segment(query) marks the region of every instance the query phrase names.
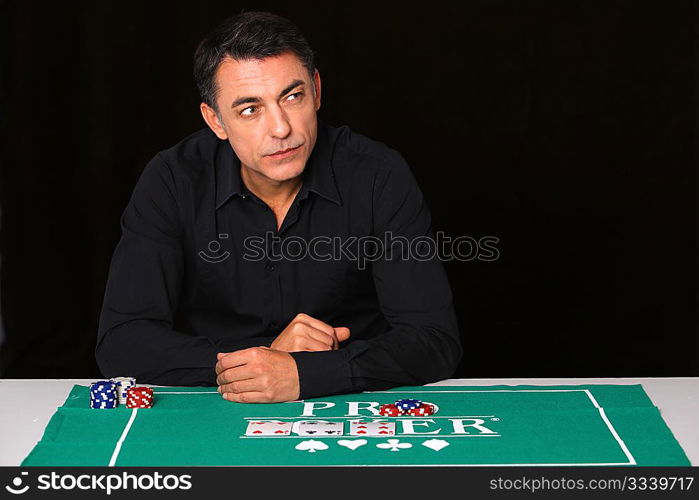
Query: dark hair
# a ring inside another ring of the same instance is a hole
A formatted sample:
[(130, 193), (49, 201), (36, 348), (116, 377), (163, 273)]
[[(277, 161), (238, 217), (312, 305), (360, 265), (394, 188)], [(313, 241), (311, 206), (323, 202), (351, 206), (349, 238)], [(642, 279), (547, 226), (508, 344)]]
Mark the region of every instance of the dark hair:
[(314, 54), (298, 27), (283, 17), (267, 12), (245, 12), (229, 18), (205, 37), (199, 45), (194, 55), (194, 78), (202, 100), (217, 111), (216, 102), (218, 91), (215, 79), (216, 70), (224, 58), (230, 57), (236, 60), (254, 60), (279, 55), (286, 52), (293, 52), (308, 70), (311, 76), (315, 73)]

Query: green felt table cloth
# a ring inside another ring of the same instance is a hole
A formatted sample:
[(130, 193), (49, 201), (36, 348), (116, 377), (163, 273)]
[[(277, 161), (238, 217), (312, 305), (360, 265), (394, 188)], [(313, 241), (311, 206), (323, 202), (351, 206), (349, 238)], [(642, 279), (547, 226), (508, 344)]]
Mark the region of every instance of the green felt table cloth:
[[(121, 406), (115, 409), (89, 409), (89, 388), (76, 385), (51, 419), (42, 438), (23, 462), (22, 466), (177, 466), (196, 465), (355, 466), (446, 465), (675, 466), (689, 465), (689, 461), (641, 385), (517, 386), (423, 386), (336, 396), (276, 404), (241, 404), (224, 401), (214, 388), (155, 388), (154, 408), (134, 410)], [(416, 398), (436, 405), (436, 414), (428, 416), (381, 417), (378, 413), (379, 404), (391, 403), (400, 398)], [(354, 435), (352, 422), (364, 423), (386, 421), (395, 433), (391, 435)], [(307, 422), (340, 423), (341, 435), (301, 435)], [(285, 435), (252, 435), (253, 422), (287, 424)]]

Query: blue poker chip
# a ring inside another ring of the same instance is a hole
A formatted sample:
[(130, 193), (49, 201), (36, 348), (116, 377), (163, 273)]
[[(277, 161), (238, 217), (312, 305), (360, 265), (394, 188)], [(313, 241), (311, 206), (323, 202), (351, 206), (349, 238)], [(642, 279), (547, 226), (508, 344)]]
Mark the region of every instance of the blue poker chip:
[(404, 411), (406, 411), (418, 408), (422, 405), (422, 401), (415, 399), (400, 399), (395, 402), (395, 406)]
[(90, 408), (97, 409), (110, 409), (118, 407), (118, 397), (117, 384), (110, 380), (102, 380), (91, 383), (89, 388), (90, 400)]
[(89, 407), (96, 409), (116, 408), (118, 406), (116, 402), (91, 402)]
[(90, 384), (90, 391), (95, 391), (99, 392), (108, 391), (114, 391), (118, 385), (111, 381), (97, 381)]
[(90, 391), (93, 392), (111, 392), (117, 389), (115, 384), (100, 384), (98, 385), (91, 385), (90, 387)]
[(107, 385), (112, 386), (116, 385), (114, 381), (104, 379), (106, 380), (98, 380), (92, 383), (91, 382), (91, 386)]

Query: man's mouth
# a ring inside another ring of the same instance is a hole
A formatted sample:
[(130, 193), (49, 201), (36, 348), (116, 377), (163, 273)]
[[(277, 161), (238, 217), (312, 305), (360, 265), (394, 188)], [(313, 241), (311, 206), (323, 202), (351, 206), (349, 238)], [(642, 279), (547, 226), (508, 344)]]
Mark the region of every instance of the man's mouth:
[(274, 159), (280, 159), (288, 157), (293, 155), (300, 147), (301, 146), (297, 146), (297, 147), (278, 151), (272, 154), (268, 155), (267, 156)]

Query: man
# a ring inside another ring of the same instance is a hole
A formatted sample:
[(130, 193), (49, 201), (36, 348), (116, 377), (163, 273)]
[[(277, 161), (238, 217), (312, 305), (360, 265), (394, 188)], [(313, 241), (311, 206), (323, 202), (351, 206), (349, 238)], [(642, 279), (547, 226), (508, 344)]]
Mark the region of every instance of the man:
[(308, 44), (293, 23), (269, 13), (249, 12), (228, 19), (201, 43), (195, 55), (195, 78), (202, 97), (201, 112), (208, 127), (158, 155), (147, 165), (122, 216), (122, 236), (112, 260), (99, 327), (96, 357), (105, 376), (130, 375), (145, 383), (168, 385), (216, 385), (225, 399), (238, 402), (274, 402), (432, 382), (452, 375), (462, 354), (449, 285), (439, 259), (414, 256), (403, 248), (377, 259), (377, 240), (387, 235), (409, 244), (432, 235), (429, 212), (409, 167), (397, 152), (353, 132), (319, 123), (316, 114), (321, 104), (321, 79)]

